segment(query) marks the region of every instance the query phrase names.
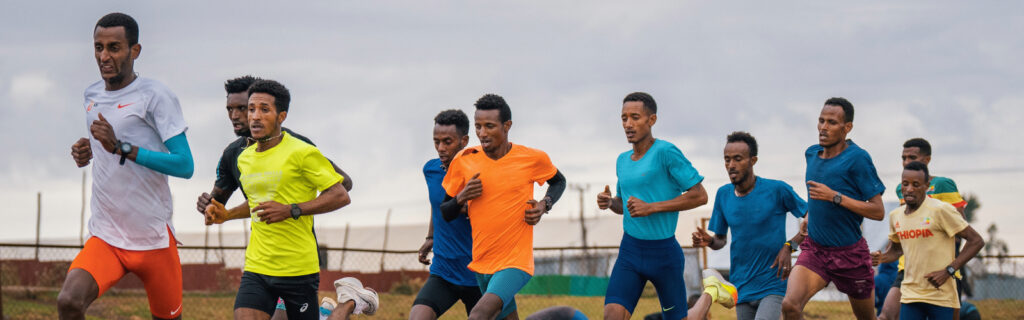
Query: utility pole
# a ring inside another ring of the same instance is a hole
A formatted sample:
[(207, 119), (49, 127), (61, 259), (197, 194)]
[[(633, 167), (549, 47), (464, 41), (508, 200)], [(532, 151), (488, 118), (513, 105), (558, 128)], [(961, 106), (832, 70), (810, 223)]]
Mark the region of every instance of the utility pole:
[(583, 262), (588, 275), (592, 275), (594, 272), (593, 263), (591, 263), (591, 259), (588, 248), (587, 231), (585, 223), (585, 193), (589, 188), (589, 184), (572, 184), (570, 187), (579, 193), (579, 219), (581, 230), (582, 251), (583, 255)]
[(348, 248), (347, 247), (349, 237), (350, 227), (350, 223), (346, 223), (345, 231), (342, 245), (342, 249), (340, 262), (339, 271), (343, 271), (344, 270), (344, 266), (345, 256)]
[(385, 264), (385, 257), (386, 255), (384, 251), (386, 251), (387, 247), (389, 232), (390, 223), (391, 209), (388, 209), (386, 216), (384, 233), (383, 246), (381, 254), (380, 268), (380, 272), (383, 273)]
[(40, 242), (41, 220), (41, 192), (37, 192), (37, 222), (36, 226), (35, 249), (35, 261), (39, 261)]

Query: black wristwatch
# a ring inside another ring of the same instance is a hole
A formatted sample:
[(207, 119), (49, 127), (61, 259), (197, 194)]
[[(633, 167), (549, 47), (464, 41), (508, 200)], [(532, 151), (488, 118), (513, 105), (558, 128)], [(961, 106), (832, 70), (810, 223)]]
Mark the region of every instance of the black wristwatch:
[(290, 212), (293, 219), (298, 219), (302, 214), (302, 212), (298, 204), (291, 204), (291, 210)]
[(546, 196), (541, 200), (545, 202), (545, 212), (549, 212), (551, 210), (553, 203), (552, 204), (553, 200), (550, 197)]
[(131, 153), (133, 146), (129, 143), (118, 140), (117, 143), (116, 150), (114, 151), (118, 151), (121, 153), (121, 157), (119, 163), (120, 165), (124, 165), (127, 155)]
[(840, 206), (842, 199), (842, 194), (838, 192), (837, 192), (835, 196), (833, 197), (832, 201), (834, 205), (839, 206)]
[(947, 266), (946, 268), (946, 272), (951, 276), (955, 275), (956, 271), (956, 269), (951, 266)]

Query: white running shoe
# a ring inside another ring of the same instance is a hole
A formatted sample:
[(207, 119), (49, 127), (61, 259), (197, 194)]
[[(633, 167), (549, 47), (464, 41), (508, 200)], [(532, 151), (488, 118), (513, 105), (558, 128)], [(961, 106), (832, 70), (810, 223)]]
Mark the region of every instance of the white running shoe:
[(320, 312), (319, 319), (321, 320), (325, 320), (329, 318), (335, 308), (336, 308), (337, 304), (335, 300), (329, 297), (324, 297), (320, 306), (319, 311)]
[(338, 297), (337, 302), (340, 304), (352, 300), (356, 305), (353, 314), (360, 314), (373, 315), (377, 310), (379, 306), (379, 301), (378, 294), (372, 288), (364, 287), (360, 281), (353, 277), (347, 277), (336, 280), (334, 283)]

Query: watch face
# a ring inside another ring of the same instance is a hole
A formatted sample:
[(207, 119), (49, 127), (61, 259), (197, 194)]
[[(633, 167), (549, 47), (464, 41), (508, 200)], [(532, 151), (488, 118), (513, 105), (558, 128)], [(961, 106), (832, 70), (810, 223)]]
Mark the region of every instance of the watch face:
[(132, 147), (130, 144), (126, 143), (122, 143), (120, 146), (120, 150), (124, 153), (126, 154), (131, 152), (132, 148)]

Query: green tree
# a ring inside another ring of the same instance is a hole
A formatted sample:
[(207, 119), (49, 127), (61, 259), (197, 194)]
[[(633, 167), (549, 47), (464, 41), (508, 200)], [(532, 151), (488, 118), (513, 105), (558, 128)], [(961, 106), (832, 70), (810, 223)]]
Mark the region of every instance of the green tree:
[(976, 219), (976, 211), (981, 207), (981, 203), (977, 196), (973, 194), (967, 194), (965, 198), (967, 204), (964, 209), (965, 219), (970, 223), (974, 223)]

